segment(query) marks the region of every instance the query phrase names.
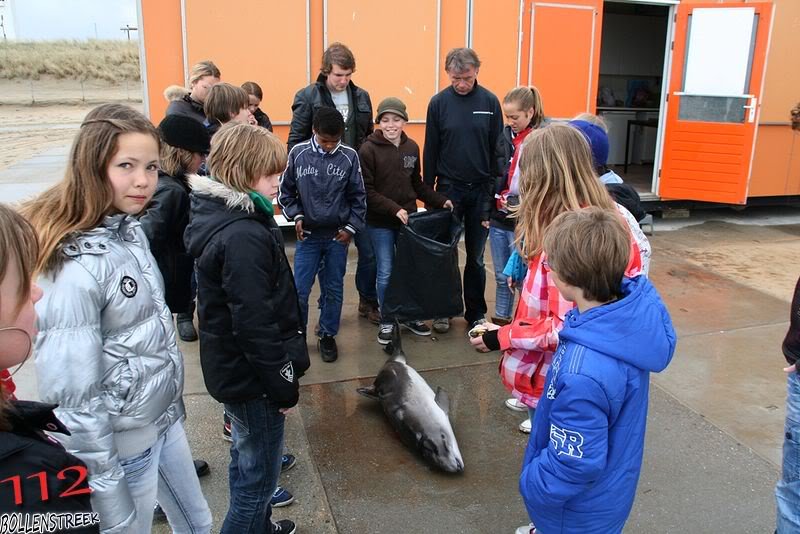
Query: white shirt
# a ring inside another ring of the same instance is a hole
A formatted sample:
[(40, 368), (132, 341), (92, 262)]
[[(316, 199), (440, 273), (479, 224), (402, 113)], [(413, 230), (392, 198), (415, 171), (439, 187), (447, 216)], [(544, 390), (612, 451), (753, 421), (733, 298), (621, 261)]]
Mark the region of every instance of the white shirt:
[(341, 114), (345, 123), (347, 123), (350, 111), (350, 105), (349, 101), (348, 92), (346, 88), (344, 91), (338, 92), (331, 91), (331, 96), (334, 104), (336, 108)]

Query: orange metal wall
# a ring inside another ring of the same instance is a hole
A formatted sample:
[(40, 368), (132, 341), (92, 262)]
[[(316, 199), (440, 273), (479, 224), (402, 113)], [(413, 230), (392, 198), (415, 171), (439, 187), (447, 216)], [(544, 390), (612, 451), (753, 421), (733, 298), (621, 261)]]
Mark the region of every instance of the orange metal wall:
[(531, 82), (541, 93), (546, 114), (551, 117), (570, 118), (581, 112), (595, 112), (602, 22), (602, 0), (572, 0), (559, 2), (533, 2), (533, 29), (529, 39), (533, 40), (531, 49), (533, 58), (528, 75)]
[(788, 125), (790, 109), (800, 101), (800, 70), (797, 66), (797, 52), (800, 47), (798, 33), (800, 17), (800, 3), (796, 0), (774, 0), (775, 8), (771, 46), (769, 51), (760, 121), (756, 144), (756, 152), (750, 184), (749, 197), (764, 196), (800, 195), (800, 138)]
[[(212, 0), (186, 0), (188, 64), (208, 57), (221, 67), (223, 80), (238, 84), (249, 78), (259, 82), (266, 93), (263, 106), (274, 122), (289, 121), (292, 95), (306, 83), (306, 1), (285, 2), (257, 0), (231, 0), (221, 4)], [(352, 47), (359, 65), (353, 81), (369, 90), (375, 107), (382, 97), (393, 95), (406, 99), (412, 119), (422, 119), (427, 101), (435, 92), (435, 40), (436, 0), (411, 0), (388, 15), (383, 3), (366, 0), (328, 0), (328, 43), (338, 39)], [(589, 109), (594, 109), (602, 23), (602, 0), (523, 0), (523, 30), (520, 77), (524, 85), (530, 80), (542, 90), (547, 115), (568, 117), (584, 110), (585, 94), (580, 88), (590, 84)], [(792, 60), (800, 43), (796, 26), (800, 16), (800, 0), (773, 0), (776, 8), (752, 175), (749, 196), (800, 194), (800, 145), (788, 126), (788, 112), (800, 98), (800, 71)], [(184, 83), (180, 0), (140, 0), (150, 118), (158, 122), (167, 107), (162, 95), (165, 86)], [(520, 0), (473, 0), (473, 46), (484, 61), (479, 80), (501, 99), (516, 83), (519, 13)], [(449, 49), (467, 44), (467, 2), (463, 0), (441, 0), (439, 89), (449, 85), (443, 62)], [(309, 0), (311, 79), (316, 78), (323, 49), (324, 27), (323, 0)], [(537, 6), (549, 23), (531, 26), (531, 9), (536, 3), (595, 7), (594, 57), (587, 57), (592, 47), (588, 14), (562, 20), (567, 10)], [(424, 141), (424, 125), (411, 123), (406, 130), (421, 146)], [(289, 127), (278, 125), (275, 132), (285, 140)], [(531, 38), (533, 42), (533, 71), (529, 73)], [(592, 79), (587, 80), (589, 64), (593, 64)], [(580, 22), (584, 31), (577, 31), (576, 21)], [(724, 0), (740, 4), (743, 0)]]
[(163, 118), (167, 105), (162, 93), (168, 85), (183, 85), (183, 62), (180, 0), (141, 0), (141, 8), (142, 28), (139, 33), (144, 42), (145, 56), (139, 60), (145, 63), (147, 85), (145, 89), (149, 103), (148, 116), (157, 124)]
[[(770, 45), (767, 55), (767, 62), (754, 158), (748, 193), (748, 197), (795, 195), (800, 195), (800, 141), (789, 125), (789, 113), (792, 107), (800, 101), (800, 71), (797, 67), (797, 51), (800, 46), (800, 35), (797, 30), (800, 19), (800, 0), (772, 0), (775, 12)], [(739, 4), (748, 3), (743, 0), (722, 0), (722, 3)], [(706, 0), (682, 0), (688, 3), (699, 3)]]
[[(375, 109), (382, 98), (392, 96), (401, 98), (406, 105), (410, 119), (424, 121), (428, 102), (436, 91), (438, 76), (435, 53), (437, 42), (437, 4), (428, 0), (405, 0), (403, 7), (387, 17), (385, 4), (371, 0), (328, 0), (327, 32), (328, 44), (337, 41), (345, 42), (356, 56), (357, 66), (354, 82), (368, 90)], [(397, 41), (402, 35), (402, 43)]]
[(188, 65), (207, 59), (212, 59), (220, 69), (224, 81), (237, 85), (249, 80), (258, 82), (264, 92), (263, 108), (274, 123), (288, 122), (291, 118), (291, 104), (295, 91), (309, 83), (307, 74), (306, 1), (280, 2), (242, 2), (242, 10), (234, 7), (235, 2), (219, 2), (215, 1), (199, 2), (193, 0), (185, 2), (186, 34)]
[(480, 82), (494, 93), (501, 101), (508, 91), (517, 86), (517, 59), (519, 44), (519, 30), (520, 2), (516, 0), (473, 0), (472, 47), (479, 52), (482, 65), (480, 72)]

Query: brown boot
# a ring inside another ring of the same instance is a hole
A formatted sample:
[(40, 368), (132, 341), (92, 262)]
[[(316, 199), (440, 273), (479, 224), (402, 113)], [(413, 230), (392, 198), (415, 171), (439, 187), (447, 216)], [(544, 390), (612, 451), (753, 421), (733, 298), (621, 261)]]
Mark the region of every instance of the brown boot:
[(359, 316), (367, 318), (372, 324), (380, 324), (381, 318), (377, 303), (366, 299), (361, 298), (359, 302), (358, 311)]

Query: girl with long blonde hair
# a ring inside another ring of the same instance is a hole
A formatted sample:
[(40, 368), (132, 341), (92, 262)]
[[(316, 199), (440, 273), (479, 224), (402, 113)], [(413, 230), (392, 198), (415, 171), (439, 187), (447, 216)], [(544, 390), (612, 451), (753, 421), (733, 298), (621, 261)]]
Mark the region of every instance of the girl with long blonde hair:
[(155, 190), (159, 165), (159, 136), (153, 125), (141, 114), (125, 106), (110, 103), (94, 109), (86, 116), (74, 141), (63, 180), (23, 206), (23, 213), (39, 233), (41, 246), (36, 264), (44, 297), (37, 304), (39, 333), (36, 339), (36, 366), (41, 400), (59, 405), (55, 410), (72, 434), (55, 436), (68, 451), (87, 463), (93, 510), (99, 514), (101, 530), (138, 533), (150, 533), (156, 497), (175, 532), (210, 532), (211, 514), (200, 488), (183, 426), (183, 361), (176, 340), (170, 311), (165, 304), (163, 283), (141, 227), (134, 217), (146, 207)]
[[(634, 229), (641, 233), (635, 220), (625, 209), (615, 204), (595, 174), (588, 142), (579, 130), (564, 124), (555, 124), (531, 133), (523, 146), (520, 158), (520, 205), (512, 211), (517, 218), (516, 244), (528, 267), (514, 320), (507, 326), (487, 325), (489, 332), (470, 341), (479, 350), (503, 350), (503, 356), (500, 367), (501, 379), (513, 396), (506, 404), (519, 403), (532, 415), (542, 394), (544, 381), (558, 341), (558, 332), (562, 327), (565, 314), (575, 305), (562, 297), (549, 274), (546, 255), (542, 251), (543, 237), (550, 224), (559, 214), (591, 206), (617, 211), (631, 230), (631, 252), (626, 277), (646, 273), (637, 241), (633, 236)], [(530, 433), (531, 423), (530, 417), (519, 426), (521, 431)]]
[(507, 277), (503, 271), (514, 249), (514, 218), (509, 216), (511, 208), (517, 205), (519, 197), (518, 185), (519, 181), (518, 163), (522, 145), (529, 134), (536, 129), (545, 126), (545, 117), (540, 93), (536, 87), (517, 87), (507, 93), (502, 104), (506, 125), (498, 139), (496, 150), (497, 164), (497, 174), (495, 181), (494, 205), (490, 216), (489, 239), (496, 284), (495, 315), (492, 320), (495, 324), (504, 325), (511, 322), (515, 295), (513, 289), (507, 282)]

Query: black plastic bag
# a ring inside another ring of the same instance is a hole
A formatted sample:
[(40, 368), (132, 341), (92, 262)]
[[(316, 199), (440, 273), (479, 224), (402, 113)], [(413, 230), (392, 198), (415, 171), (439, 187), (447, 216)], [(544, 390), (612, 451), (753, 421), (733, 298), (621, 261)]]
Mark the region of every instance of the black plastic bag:
[(396, 318), (401, 321), (454, 317), (463, 314), (462, 288), (458, 256), (458, 245), (464, 228), (450, 210), (443, 209), (410, 214), (408, 224), (401, 228), (398, 234), (392, 272), (385, 295), (382, 313), (385, 318)]

